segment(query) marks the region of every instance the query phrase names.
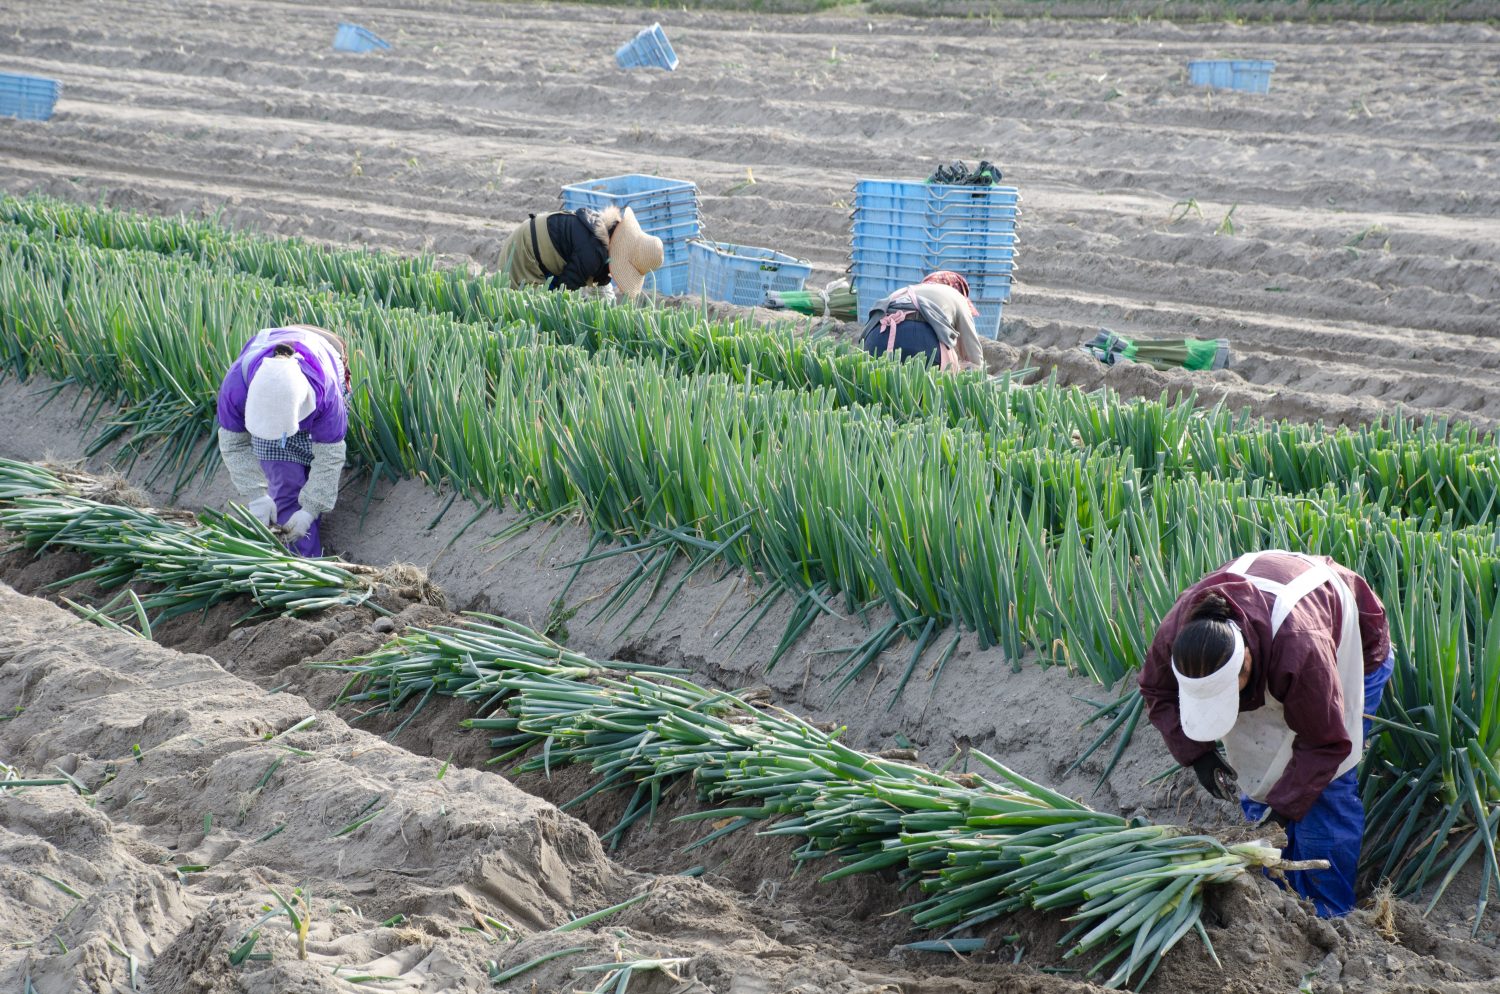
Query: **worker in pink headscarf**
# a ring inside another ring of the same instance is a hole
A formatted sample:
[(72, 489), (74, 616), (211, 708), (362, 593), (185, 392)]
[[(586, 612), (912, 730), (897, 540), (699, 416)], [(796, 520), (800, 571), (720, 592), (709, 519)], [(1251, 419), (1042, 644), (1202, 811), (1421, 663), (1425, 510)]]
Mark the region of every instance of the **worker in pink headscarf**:
[(901, 288), (879, 301), (870, 311), (861, 338), (863, 349), (872, 354), (892, 353), (904, 359), (921, 356), (944, 370), (984, 368), (983, 353), (973, 318), (979, 313), (970, 300), (967, 280), (960, 274), (946, 270), (932, 273), (917, 284)]
[(330, 331), (307, 325), (262, 330), (246, 345), (225, 376), (218, 396), (219, 449), (230, 478), (251, 513), (263, 523), (284, 526), (290, 550), (311, 558), (322, 554), (318, 519), (335, 505), (346, 455), (347, 395), (350, 381), (344, 342)]

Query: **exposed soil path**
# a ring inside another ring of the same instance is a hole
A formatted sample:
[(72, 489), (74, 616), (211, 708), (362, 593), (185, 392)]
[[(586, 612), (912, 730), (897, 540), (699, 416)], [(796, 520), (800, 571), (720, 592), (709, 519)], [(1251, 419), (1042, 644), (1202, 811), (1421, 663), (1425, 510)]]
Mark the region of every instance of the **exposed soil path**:
[[(717, 240), (774, 247), (812, 260), (820, 283), (847, 266), (849, 190), (858, 177), (921, 178), (940, 160), (992, 158), (1024, 193), (1019, 277), (1001, 339), (1073, 383), (1111, 382), (1134, 394), (1185, 388), (1294, 418), (1357, 421), (1396, 406), (1494, 424), (1500, 421), (1500, 228), (1500, 122), (1495, 118), (1500, 32), (1487, 24), (1184, 24), (1095, 20), (949, 20), (870, 16), (853, 7), (808, 17), (460, 2), (392, 4), (363, 8), (358, 17), (394, 47), (361, 56), (330, 49), (342, 9), (321, 4), (151, 1), (123, 6), (101, 3), (24, 4), (0, 45), (7, 67), (62, 79), (65, 94), (51, 123), (0, 121), (0, 185), (161, 211), (216, 212), (266, 231), (445, 254), (492, 266), (500, 241), (526, 212), (552, 208), (561, 184), (623, 172), (654, 172), (699, 183), (707, 233)], [(1140, 368), (1107, 374), (1070, 350), (1103, 325), (1133, 337), (1228, 337), (1239, 361), (1225, 374), (1166, 377)], [(1276, 59), (1270, 94), (1207, 91), (1184, 83), (1186, 60), (1214, 56)], [(677, 73), (619, 71), (611, 52), (650, 19), (660, 19), (682, 58)]]

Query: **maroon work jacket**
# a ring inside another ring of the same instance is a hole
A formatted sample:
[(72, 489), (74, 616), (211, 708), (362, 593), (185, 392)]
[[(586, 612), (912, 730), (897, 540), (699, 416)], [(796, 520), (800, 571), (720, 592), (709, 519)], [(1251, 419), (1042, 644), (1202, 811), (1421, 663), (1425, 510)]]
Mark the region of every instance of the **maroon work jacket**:
[[(1170, 662), (1171, 647), (1188, 614), (1205, 592), (1213, 590), (1225, 597), (1243, 635), (1253, 665), (1250, 681), (1240, 695), (1239, 711), (1251, 711), (1264, 706), (1267, 692), (1284, 706), (1286, 725), (1295, 733), (1292, 759), (1266, 799), (1272, 808), (1294, 820), (1301, 819), (1331, 781), (1352, 747), (1344, 722), (1342, 691), (1336, 664), (1337, 641), (1343, 621), (1341, 604), (1335, 588), (1325, 583), (1298, 602), (1272, 640), (1270, 633), (1274, 596), (1227, 570), (1228, 563), (1183, 592), (1158, 628), (1139, 679), (1151, 722), (1158, 728), (1175, 760), (1187, 767), (1214, 747), (1188, 738), (1181, 729), (1177, 681)], [(1389, 631), (1384, 606), (1362, 577), (1328, 558), (1320, 556), (1349, 586), (1357, 606), (1366, 674), (1380, 667), (1390, 652)], [(1291, 555), (1268, 553), (1255, 560), (1248, 573), (1285, 583), (1309, 568), (1306, 562)]]

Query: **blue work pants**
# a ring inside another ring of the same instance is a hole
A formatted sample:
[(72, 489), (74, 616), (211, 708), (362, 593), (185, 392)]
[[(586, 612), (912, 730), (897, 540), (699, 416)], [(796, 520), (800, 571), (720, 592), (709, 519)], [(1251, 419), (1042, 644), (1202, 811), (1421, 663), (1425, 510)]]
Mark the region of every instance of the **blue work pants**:
[[(1285, 875), (1295, 891), (1313, 902), (1318, 916), (1323, 918), (1343, 916), (1354, 908), (1356, 874), (1361, 848), (1365, 817), (1358, 789), (1358, 770), (1356, 766), (1333, 780), (1303, 817), (1287, 825), (1288, 845), (1282, 852), (1284, 858), (1291, 860), (1327, 859), (1331, 866), (1326, 870), (1289, 872)], [(1393, 653), (1378, 670), (1365, 674), (1365, 714), (1372, 714), (1377, 710), (1385, 687), (1393, 672), (1394, 657)], [(1267, 807), (1241, 794), (1241, 805), (1247, 819), (1258, 822), (1264, 816)], [(1368, 741), (1372, 723), (1367, 716), (1363, 721), (1364, 738)]]

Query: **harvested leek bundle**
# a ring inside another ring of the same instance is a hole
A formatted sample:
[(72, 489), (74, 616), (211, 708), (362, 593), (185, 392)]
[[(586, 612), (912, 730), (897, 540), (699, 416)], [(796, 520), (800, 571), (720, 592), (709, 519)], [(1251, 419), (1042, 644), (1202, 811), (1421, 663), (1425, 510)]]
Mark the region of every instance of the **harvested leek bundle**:
[(353, 674), (341, 698), (353, 702), (378, 702), (393, 711), (418, 693), (425, 699), (435, 693), (465, 699), (488, 711), (512, 693), (510, 681), (518, 672), (565, 679), (581, 679), (607, 672), (645, 672), (667, 674), (671, 669), (616, 661), (604, 666), (516, 622), (483, 613), (473, 613), (461, 624), (409, 630), (356, 662), (314, 663), (315, 668), (335, 669)]
[(858, 315), (857, 296), (846, 280), (840, 280), (821, 290), (768, 291), (766, 306), (771, 309), (785, 309), (812, 316), (847, 321), (855, 320)]
[[(361, 604), (369, 600), (381, 575), (379, 570), (325, 559), (305, 559), (287, 551), (268, 528), (239, 509), (228, 514), (205, 509), (197, 519), (184, 512), (160, 512), (103, 503), (70, 494), (68, 482), (41, 467), (0, 459), (0, 529), (14, 533), (26, 549), (70, 548), (84, 553), (100, 563), (92, 569), (52, 584), (57, 587), (90, 580), (107, 590), (129, 583), (148, 583), (156, 588), (138, 599), (157, 623), (243, 595), (251, 598), (258, 607), (249, 616), (269, 612), (295, 616), (336, 606)], [(120, 607), (128, 613), (134, 604)]]
[[(1216, 839), (1097, 812), (1019, 775), (987, 756), (970, 753), (996, 775), (948, 774), (859, 752), (786, 712), (754, 704), (749, 696), (707, 690), (679, 677), (618, 674), (507, 622), (503, 628), (472, 620), (460, 628), (412, 629), (377, 653), (332, 665), (369, 677), (383, 675), (410, 694), (421, 675), (453, 672), (455, 660), (471, 660), (484, 679), (463, 684), (460, 695), (489, 705), (503, 702), (510, 716), (472, 719), (465, 725), (502, 733), (493, 742), (511, 755), (532, 751), (518, 769), (546, 772), (561, 762), (589, 763), (602, 780), (572, 803), (610, 787), (635, 787), (621, 823), (601, 837), (614, 844), (629, 825), (654, 814), (663, 792), (674, 782), (691, 782), (705, 800), (721, 805), (683, 820), (732, 819), (702, 842), (762, 821), (770, 832), (806, 839), (798, 859), (828, 858), (845, 863), (825, 879), (894, 866), (927, 895), (909, 910), (917, 927), (960, 931), (1021, 908), (1072, 912), (1068, 958), (1104, 949), (1087, 971), (1109, 986), (1144, 983), (1166, 951), (1191, 930), (1208, 942), (1200, 922), (1203, 889), (1254, 868), (1307, 869), (1308, 864), (1282, 864), (1278, 851), (1260, 846), (1227, 846)], [(393, 692), (383, 698), (394, 709), (403, 695)]]

